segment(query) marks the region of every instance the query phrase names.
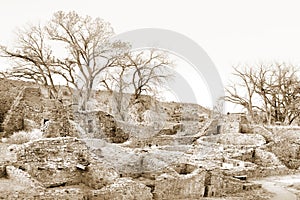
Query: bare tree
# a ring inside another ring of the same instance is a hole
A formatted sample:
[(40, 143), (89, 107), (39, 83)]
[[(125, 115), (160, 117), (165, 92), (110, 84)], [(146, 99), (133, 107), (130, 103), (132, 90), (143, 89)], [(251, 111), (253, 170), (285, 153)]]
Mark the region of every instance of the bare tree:
[(126, 93), (129, 92), (130, 84), (128, 74), (129, 76), (128, 71), (130, 67), (130, 66), (127, 59), (125, 55), (124, 57), (118, 60), (117, 62), (117, 66), (107, 71), (106, 76), (100, 82), (100, 84), (104, 86), (106, 89), (112, 93), (112, 105), (111, 105), (115, 116), (120, 118), (123, 121), (127, 120), (126, 119), (126, 112), (128, 108), (129, 104), (128, 99)]
[(68, 86), (74, 88), (79, 91), (82, 98), (81, 108), (86, 110), (86, 104), (89, 100), (96, 81), (104, 72), (108, 68), (116, 66), (117, 61), (121, 55), (129, 50), (129, 44), (119, 41), (111, 41), (110, 37), (114, 34), (110, 24), (99, 18), (94, 19), (88, 16), (83, 17), (74, 12), (65, 13), (61, 11), (54, 14), (52, 19), (44, 26), (31, 26), (24, 30), (19, 32), (18, 37), (17, 47), (12, 50), (2, 45), (0, 49), (3, 57), (8, 57), (13, 59), (17, 62), (17, 67), (5, 74), (10, 77), (33, 80), (38, 83), (46, 86), (50, 86), (52, 98), (57, 98), (58, 91), (55, 82), (55, 77), (61, 77)]
[[(122, 120), (125, 120), (125, 116), (130, 105), (139, 102), (141, 103), (141, 95), (150, 95), (155, 98), (158, 92), (158, 90), (167, 79), (171, 78), (171, 74), (168, 69), (173, 65), (172, 61), (168, 57), (165, 52), (155, 49), (149, 49), (147, 50), (132, 52), (128, 52), (121, 58), (117, 61), (117, 66), (109, 71), (106, 79), (101, 82), (103, 86), (113, 93), (113, 100), (114, 104), (113, 106), (116, 113)], [(132, 97), (129, 100), (130, 95)]]
[(228, 94), (229, 95), (225, 96), (225, 100), (235, 104), (238, 104), (244, 107), (248, 112), (250, 117), (253, 118), (253, 108), (258, 106), (253, 106), (253, 100), (255, 91), (255, 87), (254, 86), (256, 83), (256, 72), (250, 67), (251, 68), (246, 68), (240, 69), (236, 67), (233, 67), (234, 71), (233, 75), (237, 77), (238, 78), (240, 82), (238, 83), (233, 83), (230, 85), (225, 89)]
[(142, 51), (138, 53), (131, 53), (126, 55), (129, 61), (131, 77), (130, 83), (132, 84), (133, 88), (133, 96), (136, 101), (143, 94), (154, 94), (157, 92), (157, 88), (161, 86), (166, 80), (172, 76), (167, 69), (173, 65), (172, 61), (168, 58), (167, 54), (155, 49), (151, 49), (147, 51)]
[[(154, 94), (157, 87), (170, 76), (166, 72), (167, 67), (171, 64), (166, 54), (153, 49), (148, 51), (130, 52), (130, 45), (124, 42), (111, 40), (111, 36), (114, 34), (110, 24), (99, 18), (94, 19), (88, 16), (83, 17), (74, 12), (66, 12), (59, 11), (54, 14), (52, 19), (43, 26), (31, 26), (25, 30), (19, 32), (17, 47), (13, 49), (9, 49), (5, 46), (1, 46), (1, 56), (14, 59), (18, 65), (9, 72), (2, 75), (16, 78), (32, 80), (50, 88), (51, 92), (51, 97), (57, 98), (58, 94), (58, 90), (56, 86), (56, 77), (63, 79), (69, 88), (73, 88), (78, 91), (82, 101), (80, 105), (81, 109), (86, 109), (87, 103), (91, 97), (92, 91), (96, 85), (100, 82), (109, 88), (109, 84), (113, 83), (115, 89), (110, 89), (119, 93), (118, 101), (123, 98), (122, 94), (129, 88), (133, 94), (134, 100), (138, 99), (143, 94)], [(107, 76), (108, 73), (114, 73), (116, 74)]]
[(1, 46), (0, 47), (1, 56), (3, 57), (10, 58), (14, 60), (16, 65), (13, 69), (8, 71), (5, 73), (2, 72), (6, 78), (12, 77), (34, 81), (39, 84), (43, 85), (50, 89), (50, 98), (57, 98), (57, 88), (55, 87), (55, 83), (53, 79), (54, 75), (54, 69), (55, 67), (54, 58), (52, 54), (52, 51), (49, 46), (45, 44), (46, 37), (44, 33), (43, 29), (40, 25), (36, 26), (32, 25), (22, 30), (19, 30), (18, 35), (18, 46), (13, 50), (8, 49), (7, 47)]
[[(99, 18), (93, 19), (89, 16), (83, 17), (74, 12), (65, 13), (60, 11), (60, 12), (55, 13), (53, 18), (47, 27), (47, 31), (51, 40), (62, 42), (67, 47), (69, 56), (68, 59), (60, 63), (65, 63), (61, 69), (68, 72), (69, 76), (67, 77), (68, 81), (74, 84), (74, 79), (71, 77), (75, 67), (79, 73), (79, 82), (76, 83), (77, 87), (80, 87), (84, 93), (83, 98), (82, 109), (85, 109), (86, 103), (89, 99), (96, 80), (103, 71), (110, 67), (116, 66), (116, 62), (120, 56), (129, 48), (129, 44), (118, 41), (111, 41), (110, 38), (113, 34), (113, 31), (109, 23), (105, 22)], [(62, 72), (63, 75), (67, 73)]]
[(269, 68), (261, 66), (259, 70), (261, 75), (257, 77), (256, 93), (260, 95), (264, 105), (261, 110), (266, 114), (266, 118), (269, 123), (272, 121), (277, 121), (282, 122), (286, 124), (291, 124), (295, 119), (299, 117), (299, 112), (300, 94), (299, 96), (300, 89), (300, 85), (299, 79), (297, 75), (297, 70), (294, 66), (290, 65), (276, 63)]
[(226, 90), (228, 95), (225, 96), (225, 100), (242, 106), (247, 110), (249, 115), (254, 119), (254, 114), (253, 109), (263, 114), (266, 123), (279, 122), (286, 124), (290, 124), (299, 117), (300, 94), (299, 96), (300, 88), (300, 84), (296, 69), (294, 66), (283, 63), (274, 63), (270, 65), (260, 65), (254, 68), (247, 68), (241, 69), (235, 68), (234, 76), (238, 77), (241, 82), (237, 84), (230, 85)]

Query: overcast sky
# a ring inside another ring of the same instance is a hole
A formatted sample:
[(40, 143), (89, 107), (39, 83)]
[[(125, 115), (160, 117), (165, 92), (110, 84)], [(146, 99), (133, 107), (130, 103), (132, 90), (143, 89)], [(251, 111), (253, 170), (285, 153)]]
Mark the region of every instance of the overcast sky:
[(84, 0), (79, 1), (73, 0), (55, 0), (47, 1), (29, 0), (25, 1), (7, 0), (1, 0), (0, 7), (0, 45), (13, 39), (13, 31), (17, 28), (29, 22), (36, 22), (45, 20), (50, 18), (54, 12), (60, 10), (69, 11), (74, 10), (81, 14), (86, 14), (96, 17), (100, 17), (110, 22), (117, 34), (123, 32), (141, 28), (160, 28), (172, 30), (183, 34), (195, 41), (205, 50), (217, 67), (225, 85), (227, 82), (229, 73), (232, 66), (242, 63), (252, 63), (273, 60), (291, 62), (295, 64), (300, 64), (300, 2), (287, 0), (283, 1), (255, 0), (250, 1), (236, 0), (209, 0), (205, 1), (195, 0), (182, 1), (168, 0), (153, 0), (149, 1), (141, 0), (110, 0), (100, 1)]

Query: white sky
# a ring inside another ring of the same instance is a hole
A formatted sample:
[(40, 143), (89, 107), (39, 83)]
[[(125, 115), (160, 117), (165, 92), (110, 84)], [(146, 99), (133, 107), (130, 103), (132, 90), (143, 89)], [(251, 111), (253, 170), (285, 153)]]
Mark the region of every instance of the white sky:
[(160, 28), (172, 30), (184, 34), (196, 42), (205, 50), (217, 67), (225, 84), (227, 83), (232, 65), (236, 65), (242, 63), (252, 63), (273, 60), (291, 62), (300, 65), (300, 1), (284, 0), (286, 1), (256, 0), (249, 1), (241, 0), (209, 0), (205, 1), (197, 0), (153, 0), (149, 1), (141, 0), (107, 0), (103, 1), (81, 0), (53, 0), (49, 1), (33, 0), (22, 1), (12, 0), (0, 0), (0, 44), (4, 44), (8, 41), (13, 39), (13, 31), (18, 27), (30, 22), (35, 22), (49, 19), (55, 11), (62, 10), (67, 11), (74, 10), (83, 15), (87, 14), (93, 17), (100, 17), (111, 23), (116, 33), (120, 33), (141, 28)]

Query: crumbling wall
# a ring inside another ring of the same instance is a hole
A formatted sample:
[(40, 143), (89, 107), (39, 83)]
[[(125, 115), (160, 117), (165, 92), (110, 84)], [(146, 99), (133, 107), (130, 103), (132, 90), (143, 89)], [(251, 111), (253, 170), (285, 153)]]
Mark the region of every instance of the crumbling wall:
[(13, 132), (25, 129), (25, 118), (31, 121), (36, 124), (37, 123), (37, 119), (39, 119), (42, 112), (42, 108), (41, 103), (42, 100), (40, 90), (39, 88), (24, 88), (24, 89), (20, 91), (20, 92), (14, 101), (14, 102), (11, 108), (7, 114), (5, 119), (3, 123), (4, 130), (5, 132), (5, 136), (10, 136)]
[(204, 142), (205, 141), (217, 143), (228, 145), (242, 145), (257, 146), (261, 146), (265, 144), (266, 142), (263, 136), (262, 136), (258, 134), (251, 134), (233, 133), (226, 133), (228, 134), (223, 134), (215, 135), (208, 137), (203, 138)]
[(45, 133), (46, 138), (47, 137), (72, 136), (76, 136), (74, 131), (69, 123), (70, 113), (64, 106), (60, 101), (53, 99), (45, 99), (42, 93), (41, 88), (37, 87), (25, 87), (19, 94), (15, 99), (13, 104), (11, 108), (6, 116), (3, 126), (5, 131), (5, 137), (9, 136), (14, 132), (21, 130), (27, 130), (38, 129), (42, 128)]
[(204, 196), (207, 197), (221, 196), (222, 195), (224, 191), (223, 192), (224, 185), (223, 176), (219, 170), (208, 170), (205, 175), (205, 177), (204, 181), (205, 187)]
[(253, 162), (258, 165), (264, 167), (268, 167), (283, 166), (283, 164), (282, 163), (274, 153), (270, 152), (257, 148), (253, 153), (254, 153), (254, 160)]
[(9, 164), (6, 162), (0, 162), (0, 178), (2, 178), (6, 176), (7, 176), (6, 171), (6, 166)]
[(74, 187), (70, 188), (66, 187), (59, 188), (59, 187), (57, 188), (50, 188), (43, 192), (38, 194), (34, 199), (56, 199), (66, 200), (64, 199), (71, 200), (77, 200), (90, 199), (92, 198), (88, 198), (88, 195), (86, 191), (81, 188)]
[(16, 149), (17, 161), (16, 165), (20, 168), (27, 172), (35, 179), (42, 183), (46, 187), (55, 187), (69, 185), (74, 185), (82, 183), (97, 189), (103, 187), (104, 185), (112, 183), (114, 179), (119, 176), (114, 170), (102, 163), (89, 153), (86, 145), (82, 142), (75, 138), (61, 137), (63, 138), (47, 139), (29, 142)]
[(43, 185), (39, 183), (39, 182), (35, 180), (26, 172), (13, 166), (6, 166), (6, 173), (8, 178), (13, 180), (17, 183), (25, 186), (30, 188), (37, 189), (35, 190), (43, 189)]
[(262, 135), (265, 139), (267, 143), (268, 143), (274, 140), (274, 134), (266, 128), (264, 126), (260, 125), (251, 125), (251, 130), (252, 128), (253, 133)]
[(174, 135), (178, 132), (183, 131), (183, 124), (181, 123), (169, 123), (165, 125), (165, 128), (164, 126), (161, 130), (160, 129), (158, 134), (161, 135)]
[(42, 127), (44, 134), (45, 137), (63, 137), (68, 136), (77, 137), (79, 136), (79, 132), (74, 128), (70, 122), (70, 118), (71, 120), (73, 118), (73, 114), (72, 110), (68, 110), (71, 109), (63, 105), (61, 101), (49, 99), (44, 99), (43, 102), (43, 111), (42, 118), (38, 120), (42, 121)]
[(203, 170), (196, 173), (184, 175), (181, 175), (173, 173), (173, 174), (166, 173), (162, 174), (156, 178), (155, 183), (155, 188), (153, 192), (154, 196), (154, 199), (198, 199), (204, 196), (205, 190), (205, 182), (204, 184), (206, 171), (204, 170)]
[(74, 114), (75, 122), (80, 124), (80, 125), (86, 133), (81, 137), (93, 138), (106, 139), (110, 142), (117, 143), (121, 143), (127, 141), (129, 137), (129, 134), (123, 131), (118, 125), (114, 118), (114, 117), (107, 113), (102, 111), (95, 111), (85, 112), (81, 111), (83, 112), (75, 112)]
[(105, 187), (98, 191), (97, 191), (93, 194), (91, 199), (113, 200), (137, 200), (135, 199), (142, 200), (151, 200), (153, 196), (151, 192), (151, 188), (150, 188), (145, 185), (141, 183), (135, 182), (128, 178), (120, 178), (114, 183)]
[(207, 119), (209, 111), (205, 108), (197, 104), (172, 102), (160, 102), (161, 108), (167, 115), (167, 121), (175, 122), (186, 121), (198, 121), (202, 122), (202, 121)]
[(225, 133), (223, 134), (230, 133), (240, 133), (241, 131), (241, 115), (239, 114), (229, 114), (225, 116), (224, 116), (221, 123), (220, 124), (222, 128), (221, 129), (221, 133)]
[(271, 134), (271, 138), (270, 142), (266, 145), (266, 150), (273, 153), (278, 157), (281, 162), (285, 164), (289, 169), (298, 169), (300, 166), (300, 135), (299, 130), (300, 128), (297, 126), (267, 126), (266, 128), (268, 129)]
[(20, 91), (22, 87), (31, 85), (34, 83), (6, 79), (2, 78), (0, 78), (0, 123), (0, 132), (4, 131), (2, 124), (4, 122), (6, 114), (7, 114), (11, 107), (16, 97)]
[(300, 166), (300, 143), (294, 140), (295, 141), (292, 141), (288, 139), (286, 139), (279, 141), (270, 143), (268, 146), (268, 150), (276, 155), (279, 159), (283, 163), (289, 168), (292, 169), (298, 169)]
[[(225, 177), (219, 169), (212, 170), (198, 169), (193, 167), (190, 169), (183, 167), (184, 171), (176, 170), (178, 174), (174, 173), (164, 173), (157, 177), (156, 177), (155, 181), (153, 195), (154, 193), (154, 199), (201, 199), (201, 197), (219, 197), (226, 194), (230, 194), (240, 192), (245, 189), (244, 184), (242, 181), (228, 177)], [(190, 168), (192, 166), (186, 165)], [(185, 164), (180, 167), (186, 166)]]

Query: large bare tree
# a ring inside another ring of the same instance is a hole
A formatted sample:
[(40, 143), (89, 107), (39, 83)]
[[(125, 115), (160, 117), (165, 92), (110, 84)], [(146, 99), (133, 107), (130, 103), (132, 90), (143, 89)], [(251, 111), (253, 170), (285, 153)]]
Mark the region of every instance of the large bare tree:
[(299, 113), (300, 105), (300, 83), (297, 70), (295, 66), (282, 63), (275, 63), (269, 64), (262, 64), (258, 66), (241, 68), (234, 68), (235, 72), (234, 74), (238, 79), (239, 83), (231, 84), (226, 88), (227, 96), (225, 96), (225, 100), (243, 106), (251, 117), (254, 118), (254, 110), (255, 110), (263, 114), (265, 122), (269, 123), (276, 122), (280, 122), (286, 124), (291, 124), (295, 119), (299, 118), (300, 112)]
[[(166, 52), (153, 48), (152, 49), (142, 50), (124, 53), (122, 58), (117, 61), (117, 66), (109, 71), (106, 77), (106, 79), (101, 82), (103, 86), (113, 93), (113, 97), (114, 103), (113, 107), (116, 115), (120, 116), (121, 119), (124, 120), (128, 109), (129, 104), (134, 104), (140, 102), (142, 95), (150, 95), (154, 97), (157, 95), (158, 91), (168, 79), (172, 77), (169, 69), (173, 66), (173, 62), (169, 58), (166, 53)], [(132, 98), (128, 98), (130, 93)]]
[(120, 103), (124, 92), (129, 92), (133, 93), (134, 100), (138, 99), (143, 94), (154, 94), (158, 86), (168, 77), (167, 68), (171, 63), (166, 53), (152, 49), (135, 52), (130, 52), (130, 45), (126, 42), (110, 40), (114, 33), (109, 23), (106, 22), (99, 18), (92, 18), (89, 16), (81, 16), (74, 12), (66, 12), (59, 11), (54, 14), (51, 20), (43, 25), (31, 26), (19, 32), (17, 45), (14, 49), (3, 46), (0, 47), (1, 56), (11, 58), (16, 62), (17, 66), (7, 73), (1, 75), (2, 76), (33, 80), (50, 88), (50, 95), (53, 99), (58, 97), (57, 77), (62, 79), (69, 88), (73, 88), (78, 92), (80, 104), (80, 108), (84, 110), (87, 108), (87, 103), (91, 97), (93, 89), (100, 82), (110, 89), (118, 93), (118, 100)]
[(51, 48), (46, 44), (45, 40), (47, 39), (44, 33), (44, 29), (40, 25), (36, 26), (31, 25), (27, 27), (18, 31), (17, 38), (17, 46), (13, 49), (9, 49), (4, 46), (0, 46), (0, 52), (2, 57), (10, 58), (14, 60), (16, 65), (13, 69), (8, 71), (5, 73), (2, 72), (4, 77), (8, 78), (12, 77), (17, 78), (34, 81), (39, 84), (43, 85), (49, 88), (50, 98), (57, 98), (57, 88), (55, 87), (54, 74), (55, 63)]
[[(108, 68), (116, 66), (117, 61), (122, 54), (128, 50), (129, 46), (127, 43), (116, 41), (111, 41), (111, 37), (114, 33), (109, 23), (105, 22), (99, 18), (92, 19), (90, 16), (82, 17), (74, 12), (65, 13), (63, 12), (57, 12), (46, 28), (51, 40), (59, 41), (60, 42), (67, 47), (68, 53), (68, 59), (65, 59), (63, 67), (61, 69), (69, 73), (68, 79), (74, 84), (73, 80), (70, 73), (74, 69), (78, 71), (79, 76), (75, 85), (79, 89), (81, 89), (83, 97), (83, 101), (82, 106), (85, 106), (91, 95), (92, 90), (94, 87), (97, 79), (101, 73)], [(63, 71), (62, 74), (66, 74)]]
[(129, 61), (131, 77), (130, 83), (132, 84), (133, 88), (133, 94), (134, 99), (138, 99), (143, 94), (148, 94), (153, 95), (157, 92), (157, 88), (161, 87), (164, 82), (172, 76), (169, 69), (173, 64), (165, 52), (160, 51), (156, 49), (151, 49), (146, 51), (142, 51), (137, 53), (134, 52), (126, 55)]
[(0, 48), (2, 56), (12, 58), (18, 64), (5, 76), (33, 80), (40, 84), (51, 87), (51, 96), (56, 98), (58, 93), (55, 81), (55, 76), (63, 78), (67, 85), (74, 88), (79, 91), (82, 98), (81, 108), (86, 110), (86, 102), (90, 99), (92, 90), (96, 81), (107, 68), (116, 66), (117, 61), (121, 55), (128, 51), (130, 46), (124, 42), (111, 40), (111, 36), (114, 34), (110, 24), (99, 18), (94, 19), (88, 16), (83, 17), (74, 12), (65, 13), (61, 11), (54, 13), (52, 19), (43, 26), (31, 26), (24, 30), (19, 32), (18, 37), (17, 47), (13, 49), (9, 49), (3, 46)]
[(251, 68), (252, 67), (239, 69), (238, 67), (233, 67), (234, 71), (233, 75), (240, 80), (238, 81), (240, 82), (236, 83), (232, 82), (225, 90), (227, 94), (229, 95), (225, 96), (225, 100), (230, 102), (236, 104), (240, 105), (246, 109), (250, 117), (253, 118), (253, 108), (258, 106), (253, 105), (253, 100), (255, 92), (256, 76), (256, 72)]

